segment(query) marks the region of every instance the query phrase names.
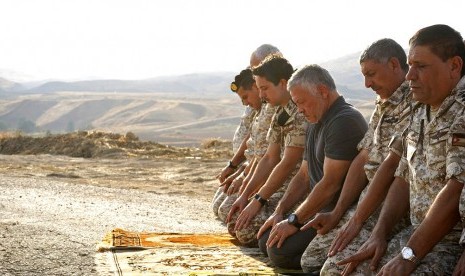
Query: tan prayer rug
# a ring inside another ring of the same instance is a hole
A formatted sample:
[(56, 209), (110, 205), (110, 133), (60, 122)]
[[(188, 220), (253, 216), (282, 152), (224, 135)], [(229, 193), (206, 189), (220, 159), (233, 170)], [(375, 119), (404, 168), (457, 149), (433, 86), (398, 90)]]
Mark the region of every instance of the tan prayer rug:
[(234, 238), (227, 234), (193, 234), (132, 232), (120, 229), (115, 229), (107, 234), (97, 248), (99, 252), (97, 258), (101, 264), (105, 264), (116, 275), (293, 275), (300, 274), (300, 271), (292, 270), (284, 270), (273, 268), (269, 261), (258, 248), (249, 248), (238, 246)]

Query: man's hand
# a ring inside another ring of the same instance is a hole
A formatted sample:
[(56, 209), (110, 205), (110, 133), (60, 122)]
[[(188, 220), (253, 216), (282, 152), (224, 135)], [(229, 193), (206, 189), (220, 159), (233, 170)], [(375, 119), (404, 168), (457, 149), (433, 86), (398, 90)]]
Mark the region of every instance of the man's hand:
[(267, 243), (266, 242), (267, 247), (271, 247), (277, 244), (277, 248), (280, 248), (284, 242), (287, 238), (288, 237), (296, 233), (300, 230), (296, 227), (288, 223), (287, 220), (282, 220), (282, 221), (276, 224), (272, 229), (269, 236)]
[(328, 255), (329, 257), (333, 256), (339, 252), (340, 252), (357, 236), (361, 229), (363, 224), (357, 223), (352, 217), (338, 232), (329, 249)]
[(248, 204), (242, 211), (236, 221), (235, 227), (234, 230), (237, 231), (247, 227), (260, 210), (262, 206), (260, 202), (256, 200), (251, 200)]
[(304, 225), (301, 229), (301, 231), (307, 230), (308, 229), (312, 227), (313, 228), (317, 230), (317, 234), (322, 235), (326, 234), (334, 228), (339, 222), (340, 218), (331, 212), (326, 212), (328, 213), (319, 213), (311, 220)]
[(398, 275), (401, 276), (405, 275), (407, 276), (411, 274), (416, 268), (416, 264), (408, 260), (404, 260), (400, 255), (397, 255), (396, 257), (389, 261), (386, 265), (382, 267), (380, 271), (377, 275), (380, 276)]
[(275, 213), (271, 215), (260, 228), (257, 235), (257, 239), (261, 239), (259, 238), (266, 232), (268, 228), (273, 227), (278, 223), (283, 220), (283, 216), (284, 215)]
[(223, 183), (228, 176), (232, 174), (235, 170), (230, 167), (227, 164), (227, 166), (222, 169), (222, 171), (215, 177), (220, 180), (218, 181), (221, 183)]
[(233, 173), (227, 177), (226, 178), (223, 182), (221, 182), (219, 186), (223, 186), (223, 192), (226, 193), (230, 186), (237, 176), (236, 173)]
[(247, 198), (243, 196), (239, 196), (235, 201), (232, 206), (228, 214), (226, 219), (226, 223), (227, 223), (231, 222), (232, 218), (236, 212), (241, 212), (247, 204), (248, 203), (248, 199)]
[(242, 182), (242, 184), (239, 189), (239, 194), (242, 194), (246, 188), (248, 184), (250, 179), (249, 177), (245, 177)]
[(343, 276), (348, 275), (354, 271), (358, 264), (366, 260), (371, 259), (370, 266), (370, 270), (375, 271), (381, 259), (384, 255), (387, 248), (387, 244), (386, 240), (371, 236), (361, 247), (356, 254), (337, 263), (339, 265), (346, 265), (342, 273)]
[(456, 265), (453, 274), (453, 276), (465, 276), (465, 251), (464, 251), (461, 256)]
[(243, 178), (244, 177), (240, 176), (234, 179), (229, 187), (226, 192), (227, 195), (229, 196), (239, 191), (243, 182)]

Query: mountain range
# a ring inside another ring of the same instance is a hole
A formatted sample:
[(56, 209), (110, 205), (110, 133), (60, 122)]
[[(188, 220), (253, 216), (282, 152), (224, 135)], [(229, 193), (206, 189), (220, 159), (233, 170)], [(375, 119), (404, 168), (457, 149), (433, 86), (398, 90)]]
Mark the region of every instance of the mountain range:
[[(175, 144), (197, 144), (202, 140), (211, 137), (230, 139), (238, 123), (243, 109), (237, 96), (229, 90), (229, 84), (237, 73), (231, 72), (216, 72), (214, 73), (200, 73), (175, 76), (168, 76), (139, 80), (116, 80), (48, 81), (29, 83), (18, 83), (0, 77), (0, 130), (9, 130), (18, 129), (24, 132), (65, 132), (88, 129), (102, 129), (107, 131), (122, 132), (132, 131), (142, 139)], [(365, 116), (369, 116), (373, 105), (374, 93), (363, 86), (363, 80), (358, 63), (359, 52), (320, 64), (330, 72), (335, 79), (339, 92), (352, 103), (364, 111)]]

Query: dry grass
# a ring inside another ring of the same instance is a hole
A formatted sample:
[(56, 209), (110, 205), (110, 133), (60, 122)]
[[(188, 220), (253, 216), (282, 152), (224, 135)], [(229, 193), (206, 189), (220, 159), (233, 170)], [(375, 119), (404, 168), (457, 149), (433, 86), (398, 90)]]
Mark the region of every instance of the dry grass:
[(107, 158), (130, 157), (142, 157), (155, 158), (159, 157), (170, 158), (198, 158), (207, 159), (228, 158), (232, 155), (231, 146), (231, 142), (217, 139), (211, 139), (205, 140), (202, 144), (202, 148), (180, 147), (176, 147), (164, 145), (155, 142), (145, 141), (140, 141), (138, 137), (133, 133), (129, 132), (124, 135), (116, 133), (112, 133), (99, 131), (80, 131), (71, 133), (55, 135), (48, 135), (41, 137), (26, 136), (16, 132), (8, 133), (2, 133), (0, 137), (0, 153), (12, 155), (15, 154), (30, 154), (35, 155), (40, 154), (63, 155), (74, 157), (94, 158), (101, 157)]

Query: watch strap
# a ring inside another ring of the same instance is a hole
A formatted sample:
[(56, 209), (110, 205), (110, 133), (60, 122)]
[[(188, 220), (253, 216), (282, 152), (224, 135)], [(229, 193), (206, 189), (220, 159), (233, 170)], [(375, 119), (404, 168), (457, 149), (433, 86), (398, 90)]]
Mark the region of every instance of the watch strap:
[(254, 195), (254, 199), (256, 200), (263, 206), (268, 202), (267, 200), (263, 198), (258, 194), (258, 193)]
[(238, 166), (234, 165), (231, 159), (228, 163), (228, 167), (232, 169), (236, 170)]
[[(401, 252), (401, 255), (402, 259), (412, 262), (415, 264), (418, 264), (418, 260), (416, 256), (415, 255), (414, 250), (409, 247), (404, 247)], [(404, 252), (402, 251), (407, 250), (411, 251), (411, 254), (408, 256), (404, 256)]]
[[(288, 217), (288, 223), (300, 229), (300, 228), (304, 226), (305, 225), (298, 222), (298, 218), (296, 214), (294, 213), (292, 214)], [(292, 216), (292, 220), (291, 218)]]

